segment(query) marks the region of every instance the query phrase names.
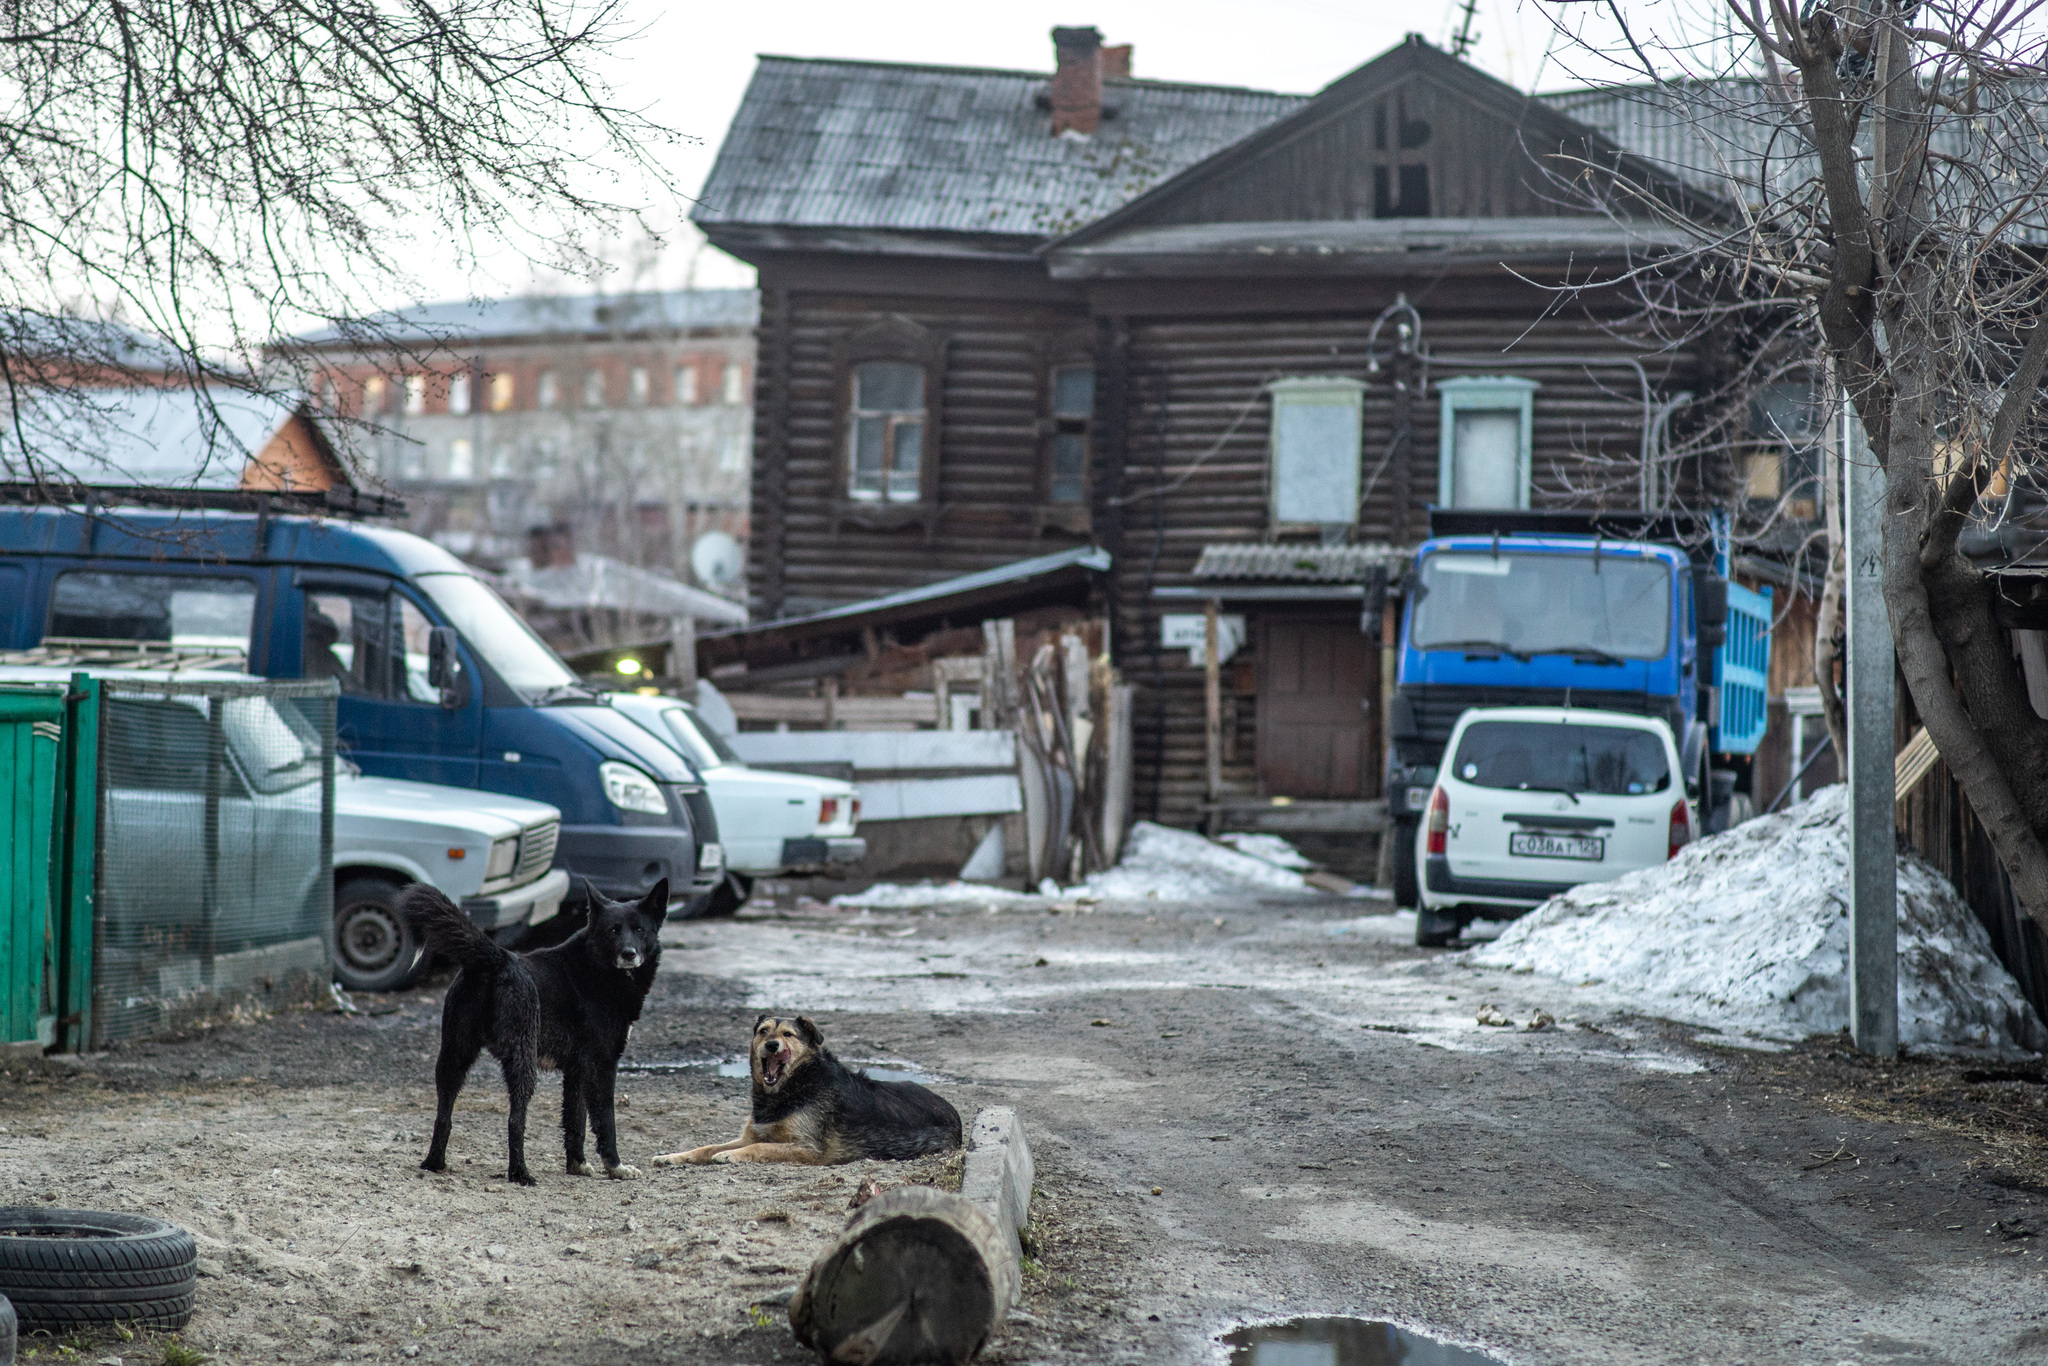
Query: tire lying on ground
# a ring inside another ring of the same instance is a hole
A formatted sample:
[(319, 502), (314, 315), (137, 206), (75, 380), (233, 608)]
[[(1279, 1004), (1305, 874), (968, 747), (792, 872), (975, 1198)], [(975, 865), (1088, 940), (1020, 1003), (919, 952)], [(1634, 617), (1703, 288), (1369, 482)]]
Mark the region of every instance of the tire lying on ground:
[(183, 1328), (192, 1316), (196, 1289), (196, 1245), (189, 1231), (155, 1218), (114, 1212), (36, 1207), (0, 1207), (0, 1293), (13, 1303), (21, 1334), (56, 1332), (115, 1324), (163, 1329)]

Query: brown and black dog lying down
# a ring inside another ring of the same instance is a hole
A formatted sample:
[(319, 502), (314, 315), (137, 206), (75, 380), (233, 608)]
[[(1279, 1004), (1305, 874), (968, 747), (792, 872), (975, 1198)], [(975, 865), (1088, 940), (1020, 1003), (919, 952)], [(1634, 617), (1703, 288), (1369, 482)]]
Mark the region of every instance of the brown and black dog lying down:
[(825, 1048), (821, 1032), (809, 1018), (784, 1019), (763, 1015), (757, 1019), (750, 1048), (752, 1114), (737, 1140), (652, 1158), (654, 1166), (724, 1162), (780, 1162), (823, 1165), (866, 1159), (906, 1159), (959, 1148), (963, 1142), (960, 1116), (948, 1102), (916, 1083), (876, 1081), (842, 1064)]

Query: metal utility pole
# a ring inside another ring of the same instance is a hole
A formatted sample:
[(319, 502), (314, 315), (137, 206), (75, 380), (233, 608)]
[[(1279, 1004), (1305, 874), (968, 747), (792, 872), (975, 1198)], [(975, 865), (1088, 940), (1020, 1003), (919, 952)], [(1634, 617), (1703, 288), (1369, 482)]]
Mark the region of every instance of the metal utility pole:
[(1881, 555), (1886, 479), (1867, 446), (1859, 420), (1845, 403), (1842, 449), (1847, 539), (1847, 695), (1849, 750), (1847, 769), (1850, 849), (1850, 1008), (1852, 1040), (1860, 1051), (1887, 1058), (1897, 1055), (1898, 1041), (1894, 706), (1894, 655), (1882, 589)]

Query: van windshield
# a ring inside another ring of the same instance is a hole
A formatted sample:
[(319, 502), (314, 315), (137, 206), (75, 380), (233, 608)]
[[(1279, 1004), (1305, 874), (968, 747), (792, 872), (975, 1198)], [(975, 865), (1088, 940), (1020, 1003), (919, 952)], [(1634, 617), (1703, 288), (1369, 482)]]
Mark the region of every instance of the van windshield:
[(1451, 770), (1461, 780), (1481, 787), (1622, 795), (1662, 792), (1670, 786), (1671, 776), (1664, 738), (1654, 731), (1626, 727), (1538, 722), (1476, 721), (1463, 732)]
[(1576, 654), (1623, 659), (1663, 658), (1669, 645), (1671, 577), (1668, 564), (1653, 557), (1545, 553), (1495, 554), (1440, 551), (1423, 559), (1409, 639), (1415, 649), (1463, 649), (1470, 653)]
[(508, 686), (531, 698), (554, 688), (578, 684), (578, 678), (530, 628), (488, 586), (470, 575), (451, 572), (419, 574), (413, 582), (426, 593), (471, 648), (484, 658)]

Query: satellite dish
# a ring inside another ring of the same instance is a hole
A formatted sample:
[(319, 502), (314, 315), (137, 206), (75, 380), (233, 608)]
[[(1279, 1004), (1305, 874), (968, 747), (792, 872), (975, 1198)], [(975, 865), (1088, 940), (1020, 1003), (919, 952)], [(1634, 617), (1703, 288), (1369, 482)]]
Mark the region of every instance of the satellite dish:
[(739, 584), (744, 571), (744, 552), (735, 538), (723, 531), (710, 530), (697, 537), (690, 552), (691, 567), (699, 581), (705, 584), (724, 587)]

